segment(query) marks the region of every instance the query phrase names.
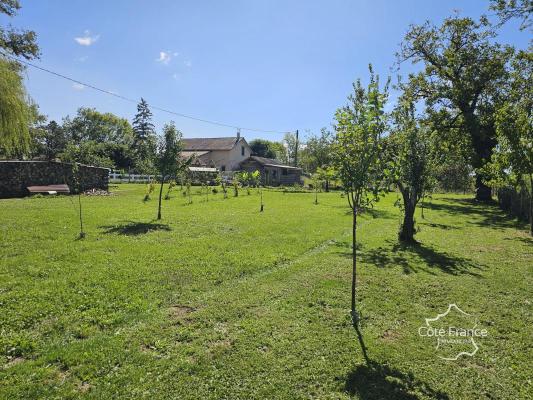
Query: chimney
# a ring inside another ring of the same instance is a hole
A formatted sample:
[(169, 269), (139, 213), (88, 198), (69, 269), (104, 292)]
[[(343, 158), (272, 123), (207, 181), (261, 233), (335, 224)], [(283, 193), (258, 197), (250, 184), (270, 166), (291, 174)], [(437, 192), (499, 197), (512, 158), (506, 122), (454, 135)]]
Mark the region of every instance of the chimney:
[(236, 138), (237, 142), (239, 141), (241, 136), (239, 135), (241, 135), (240, 130), (240, 128), (237, 129), (237, 134)]

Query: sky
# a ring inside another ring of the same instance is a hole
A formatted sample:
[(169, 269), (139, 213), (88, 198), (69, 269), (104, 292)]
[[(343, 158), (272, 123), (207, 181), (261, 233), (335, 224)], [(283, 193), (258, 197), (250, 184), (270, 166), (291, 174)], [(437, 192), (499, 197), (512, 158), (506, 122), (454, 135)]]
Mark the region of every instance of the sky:
[[(321, 127), (331, 127), (335, 110), (345, 104), (355, 78), (367, 79), (369, 62), (383, 78), (394, 73), (395, 53), (409, 25), (430, 21), (438, 23), (457, 10), (463, 15), (474, 17), (489, 13), (487, 0), (230, 0), (177, 1), (169, 0), (119, 0), (107, 1), (21, 0), (22, 9), (15, 18), (0, 17), (0, 24), (35, 30), (42, 55), (37, 65), (132, 99), (145, 98), (150, 105), (199, 118), (242, 127), (241, 135), (250, 140), (258, 137), (280, 141), (284, 132), (298, 130), (303, 138), (310, 132), (318, 133)], [(59, 121), (67, 115), (74, 116), (78, 107), (93, 107), (102, 112), (111, 112), (131, 121), (137, 105), (28, 67), (26, 74), (26, 86), (29, 94), (48, 118)], [(159, 132), (165, 123), (173, 120), (186, 137), (209, 137), (234, 136), (237, 129), (212, 125), (153, 110), (155, 124)], [(518, 22), (511, 22), (500, 30), (499, 41), (526, 49), (531, 33), (518, 31)], [(245, 128), (272, 130), (279, 133), (248, 132)], [(419, 67), (404, 65), (399, 73), (405, 74)]]

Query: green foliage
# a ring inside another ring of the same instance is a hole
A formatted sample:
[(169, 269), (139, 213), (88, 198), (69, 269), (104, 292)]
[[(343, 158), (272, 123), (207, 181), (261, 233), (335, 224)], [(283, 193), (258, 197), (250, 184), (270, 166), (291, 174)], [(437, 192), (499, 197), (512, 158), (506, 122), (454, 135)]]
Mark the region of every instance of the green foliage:
[[(428, 22), (422, 25), (412, 25), (405, 37), (398, 55), (399, 62), (409, 60), (415, 63), (423, 63), (425, 70), (410, 76), (409, 85), (414, 88), (414, 94), (425, 100), (427, 114), (437, 132), (445, 137), (452, 135), (451, 140), (464, 144), (468, 147), (470, 163), (479, 171), (476, 178), (476, 199), (481, 200), (490, 200), (490, 189), (483, 184), (480, 169), (487, 162), (496, 143), (495, 136), (494, 111), (500, 99), (507, 77), (507, 63), (513, 52), (512, 48), (494, 43), (495, 33), (487, 19), (483, 16), (478, 23), (470, 18), (451, 17), (445, 19), (441, 26), (436, 26)], [(466, 140), (460, 136), (466, 136)]]
[(282, 160), (286, 159), (285, 153), (285, 149), (282, 143), (267, 140), (263, 139), (253, 139), (249, 144), (252, 151), (252, 155), (268, 158)]
[(382, 152), (382, 144), (381, 137), (387, 126), (386, 115), (383, 109), (388, 97), (388, 81), (382, 90), (379, 83), (379, 77), (375, 75), (370, 66), (370, 83), (365, 91), (359, 79), (353, 86), (354, 93), (349, 96), (349, 104), (337, 111), (335, 116), (336, 124), (336, 137), (333, 147), (333, 163), (348, 199), (349, 204), (355, 213), (358, 209), (369, 206), (376, 200), (383, 189), (383, 171), (379, 156)]
[(151, 200), (151, 196), (153, 193), (155, 189), (155, 183), (154, 181), (150, 181), (146, 186), (146, 192), (143, 201), (145, 202)]
[[(0, 26), (0, 49), (10, 54), (23, 57), (28, 60), (32, 59), (39, 58), (40, 54), (39, 48), (36, 42), (36, 34), (34, 31), (15, 29), (10, 26), (7, 28)], [(18, 0), (0, 0), (0, 14), (4, 14), (9, 17), (14, 17), (20, 8), (20, 4)]]
[(490, 0), (490, 9), (496, 11), (500, 19), (500, 23), (503, 24), (512, 19), (517, 19), (521, 20), (520, 31), (532, 26), (531, 14), (533, 13), (533, 4), (532, 0)]
[(236, 173), (233, 176), (232, 180), (232, 184), (234, 192), (234, 197), (238, 197), (239, 193), (239, 188), (241, 184), (240, 181), (240, 174)]
[(299, 150), (300, 144), (297, 138), (295, 133), (289, 132), (284, 135), (283, 140), (285, 150), (286, 158), (285, 162), (291, 165), (295, 165), (295, 158)]
[(47, 160), (52, 160), (59, 157), (60, 153), (64, 152), (71, 138), (64, 128), (55, 121), (50, 121), (48, 124), (40, 126), (35, 132), (33, 136), (33, 143), (32, 154), (44, 156)]
[[(111, 113), (101, 113), (91, 108), (79, 108), (77, 114), (74, 118), (65, 117), (60, 134), (69, 141), (59, 156), (62, 161), (70, 162), (75, 161), (83, 164), (128, 170), (135, 165), (135, 157), (131, 148), (133, 141), (133, 130), (128, 121)], [(56, 132), (46, 132), (54, 135)]]
[(303, 169), (310, 172), (315, 172), (320, 168), (326, 169), (331, 163), (331, 154), (334, 137), (333, 133), (325, 128), (322, 128), (320, 135), (311, 135), (307, 138), (305, 148), (300, 151), (300, 158)]
[(155, 158), (156, 148), (156, 143), (155, 128), (152, 122), (152, 114), (146, 101), (142, 97), (140, 102), (137, 106), (137, 113), (134, 118), (132, 123), (133, 133), (133, 138), (132, 149), (136, 159), (136, 169), (142, 173), (150, 173), (153, 169), (153, 163)]
[(170, 180), (168, 185), (166, 194), (165, 195), (164, 199), (166, 200), (170, 200), (171, 196), (170, 198), (171, 191), (176, 187), (176, 183), (174, 180)]
[(530, 231), (533, 236), (533, 113), (533, 56), (531, 52), (520, 52), (514, 60), (509, 91), (506, 99), (496, 113), (496, 128), (498, 143), (490, 163), (486, 167), (489, 184), (499, 187), (508, 186), (520, 187), (529, 192), (530, 202)]
[[(23, 78), (19, 67), (15, 64), (6, 60), (0, 56), (0, 155), (4, 155), (8, 157), (28, 153), (30, 149), (30, 134), (29, 127), (32, 122), (32, 114), (27, 98), (23, 83)], [(1, 32), (0, 30), (0, 44), (1, 42)]]
[(226, 182), (223, 177), (221, 173), (219, 172), (216, 178), (216, 182), (221, 188), (223, 192), (223, 198), (226, 199), (227, 199), (227, 191)]
[(159, 196), (158, 219), (161, 219), (161, 202), (163, 185), (167, 179), (176, 177), (185, 172), (185, 171), (192, 161), (192, 157), (186, 159), (181, 157), (181, 152), (183, 147), (182, 138), (182, 133), (176, 129), (174, 122), (171, 121), (170, 123), (165, 125), (163, 129), (163, 137), (159, 144), (156, 163), (161, 180), (161, 186)]
[(414, 236), (416, 232), (414, 216), (416, 207), (420, 200), (434, 188), (435, 184), (434, 174), (435, 170), (435, 163), (433, 147), (434, 141), (428, 126), (415, 115), (415, 104), (411, 92), (407, 91), (400, 97), (398, 104), (392, 114), (394, 124), (392, 133), (387, 139), (387, 151), (390, 161), (391, 172), (390, 176), (391, 180), (398, 188), (404, 201), (399, 204), (404, 216), (399, 235), (400, 240), (409, 242), (414, 241)]
[(379, 199), (379, 195), (384, 191), (383, 168), (380, 158), (382, 151), (382, 143), (381, 136), (387, 128), (387, 118), (383, 108), (387, 101), (389, 80), (381, 90), (380, 86), (379, 77), (375, 75), (369, 64), (370, 80), (365, 91), (359, 79), (353, 85), (354, 93), (349, 96), (347, 105), (337, 110), (335, 117), (336, 121), (336, 137), (333, 147), (333, 165), (337, 171), (349, 204), (352, 210), (352, 264), (351, 311), (353, 324), (357, 324), (359, 319), (356, 309), (356, 266), (357, 262), (356, 251), (357, 242), (356, 238), (357, 220), (357, 214), (362, 208), (370, 206)]

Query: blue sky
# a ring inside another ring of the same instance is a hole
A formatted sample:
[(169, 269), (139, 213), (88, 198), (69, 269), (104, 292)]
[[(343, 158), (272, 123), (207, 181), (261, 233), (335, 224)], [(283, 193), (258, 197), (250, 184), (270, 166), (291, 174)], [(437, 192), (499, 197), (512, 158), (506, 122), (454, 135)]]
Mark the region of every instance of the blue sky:
[[(299, 129), (305, 138), (305, 130), (318, 132), (321, 127), (331, 125), (335, 109), (344, 104), (354, 79), (367, 77), (367, 66), (370, 61), (381, 75), (388, 75), (394, 62), (394, 54), (410, 23), (421, 23), (427, 19), (437, 22), (458, 9), (462, 14), (475, 17), (488, 12), (488, 0), (397, 0), (362, 0), (298, 1), (294, 0), (132, 1), (22, 0), (22, 11), (10, 22), (15, 26), (32, 29), (37, 32), (42, 55), (39, 65), (131, 98), (144, 97), (150, 104), (182, 113), (239, 126), (283, 131)], [(135, 105), (73, 84), (29, 67), (26, 82), (29, 93), (49, 118), (59, 120), (83, 105), (131, 119), (135, 112)], [(235, 129), (214, 126), (154, 111), (154, 119), (159, 130), (166, 121), (173, 120), (186, 137), (235, 135)], [(525, 49), (531, 33), (518, 31), (516, 22), (501, 29), (500, 41)], [(248, 140), (257, 137), (279, 140), (282, 135), (241, 131)], [(8, 21), (3, 17), (0, 22), (3, 26)]]

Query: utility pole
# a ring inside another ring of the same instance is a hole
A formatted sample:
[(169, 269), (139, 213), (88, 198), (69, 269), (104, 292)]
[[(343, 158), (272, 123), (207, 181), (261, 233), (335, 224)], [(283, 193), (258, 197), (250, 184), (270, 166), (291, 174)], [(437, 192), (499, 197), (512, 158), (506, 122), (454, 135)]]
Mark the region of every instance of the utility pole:
[(300, 131), (296, 130), (296, 142), (295, 151), (294, 162), (294, 166), (297, 167), (298, 159), (298, 155), (299, 139), (298, 141), (299, 136), (299, 132)]

